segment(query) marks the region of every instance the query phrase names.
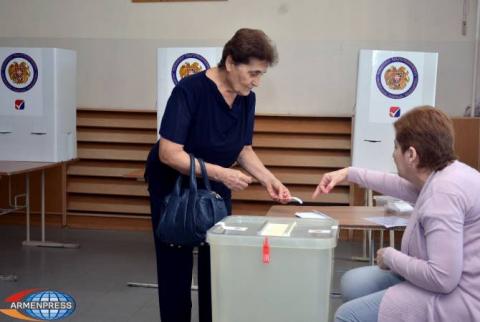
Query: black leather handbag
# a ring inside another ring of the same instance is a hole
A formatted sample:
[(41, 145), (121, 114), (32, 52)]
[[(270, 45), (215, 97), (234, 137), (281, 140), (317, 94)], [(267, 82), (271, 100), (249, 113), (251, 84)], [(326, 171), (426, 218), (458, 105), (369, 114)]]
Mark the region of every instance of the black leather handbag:
[(182, 183), (183, 175), (179, 176), (172, 192), (164, 198), (164, 204), (157, 229), (157, 235), (163, 243), (188, 246), (196, 246), (205, 241), (207, 230), (227, 215), (227, 211), (225, 203), (221, 196), (210, 189), (211, 188), (203, 159), (197, 159), (200, 163), (205, 189), (197, 189), (197, 183), (195, 173), (195, 158), (190, 153), (190, 168), (189, 187), (182, 187)]

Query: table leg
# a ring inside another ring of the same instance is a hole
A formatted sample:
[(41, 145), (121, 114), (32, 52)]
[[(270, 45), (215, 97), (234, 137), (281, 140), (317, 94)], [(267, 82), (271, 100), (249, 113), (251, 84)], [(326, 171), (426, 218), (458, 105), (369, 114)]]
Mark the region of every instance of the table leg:
[(369, 256), (369, 264), (373, 266), (375, 264), (374, 261), (375, 254), (374, 253), (375, 249), (374, 244), (374, 240), (372, 237), (372, 231), (370, 228), (368, 231), (369, 247), (370, 247)]
[[(356, 261), (365, 262), (369, 261), (369, 256), (367, 256), (367, 231), (363, 230), (363, 234), (362, 251), (362, 256), (352, 256), (351, 260)], [(371, 232), (371, 230), (367, 230), (370, 232)], [(370, 235), (369, 235), (370, 237), (372, 236)], [(370, 244), (370, 241), (369, 242)]]
[(45, 219), (46, 221), (45, 214), (45, 170), (42, 170), (41, 177), (41, 241), (30, 241), (30, 234), (29, 230), (30, 222), (29, 197), (29, 193), (27, 189), (27, 240), (23, 242), (24, 246), (51, 247), (58, 248), (78, 248), (80, 244), (74, 243), (70, 243), (48, 242), (45, 239)]
[(363, 231), (363, 243), (362, 247), (363, 253), (363, 257), (366, 257), (367, 255), (367, 236), (366, 231)]
[(61, 187), (62, 185), (62, 192), (61, 190), (62, 196), (62, 227), (65, 227), (67, 224), (67, 219), (66, 214), (67, 216), (67, 200), (66, 202), (67, 196), (67, 163), (63, 162), (61, 166), (61, 172), (62, 182)]
[(42, 170), (41, 173), (41, 241), (45, 243), (45, 222), (46, 218), (45, 217), (45, 170)]
[(26, 241), (30, 243), (30, 188), (29, 190), (30, 182), (30, 178), (28, 172), (25, 176), (25, 191), (26, 197), (25, 202), (26, 210), (25, 208), (26, 214)]
[(395, 247), (395, 232), (392, 228), (389, 233), (390, 245), (390, 247)]

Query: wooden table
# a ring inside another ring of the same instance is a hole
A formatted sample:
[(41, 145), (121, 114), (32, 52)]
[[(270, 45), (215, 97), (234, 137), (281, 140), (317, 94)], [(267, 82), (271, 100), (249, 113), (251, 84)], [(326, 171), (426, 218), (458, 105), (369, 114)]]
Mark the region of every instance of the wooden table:
[(275, 205), (270, 208), (266, 216), (279, 217), (294, 217), (296, 212), (303, 212), (318, 211), (325, 214), (338, 221), (340, 228), (349, 229), (363, 230), (368, 232), (369, 247), (370, 249), (368, 259), (373, 266), (374, 260), (374, 241), (372, 237), (372, 231), (374, 230), (385, 231), (386, 230), (390, 232), (390, 246), (394, 246), (394, 230), (403, 230), (405, 227), (399, 227), (388, 229), (383, 226), (368, 220), (365, 218), (372, 217), (379, 217), (392, 216), (391, 214), (387, 213), (383, 207), (344, 206), (295, 206)]
[(378, 217), (389, 216), (383, 207), (346, 206), (294, 206), (276, 205), (271, 207), (267, 213), (267, 216), (282, 217), (294, 217), (296, 212), (303, 212), (318, 211), (324, 213), (338, 221), (341, 228), (360, 229), (374, 229), (383, 230), (386, 228), (380, 225), (366, 219), (368, 217)]

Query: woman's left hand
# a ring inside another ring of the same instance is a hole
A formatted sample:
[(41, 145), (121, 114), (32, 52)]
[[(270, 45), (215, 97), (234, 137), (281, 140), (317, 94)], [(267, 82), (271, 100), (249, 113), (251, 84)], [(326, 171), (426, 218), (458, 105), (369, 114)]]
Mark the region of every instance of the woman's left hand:
[(381, 248), (377, 250), (377, 255), (376, 259), (378, 267), (381, 269), (385, 270), (389, 270), (389, 268), (384, 262), (384, 255), (386, 248)]
[(272, 199), (277, 202), (284, 204), (286, 204), (291, 200), (291, 196), (290, 192), (279, 180), (275, 178), (271, 182), (267, 183), (265, 187), (266, 187), (267, 191)]

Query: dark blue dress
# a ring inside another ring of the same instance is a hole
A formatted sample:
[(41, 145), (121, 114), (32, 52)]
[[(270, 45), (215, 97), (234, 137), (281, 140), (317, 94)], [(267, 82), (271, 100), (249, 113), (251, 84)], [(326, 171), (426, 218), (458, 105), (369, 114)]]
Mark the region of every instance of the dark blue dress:
[[(231, 109), (227, 104), (213, 81), (203, 72), (185, 78), (174, 88), (168, 101), (161, 124), (160, 133), (161, 137), (184, 146), (185, 151), (207, 162), (226, 167), (233, 165), (244, 146), (252, 144), (255, 104), (255, 95), (252, 91), (248, 96), (237, 96)], [(158, 288), (161, 322), (191, 322), (191, 286), (193, 260), (191, 247), (180, 247), (161, 243), (155, 231), (159, 221), (159, 215), (163, 206), (163, 198), (171, 192), (180, 173), (160, 161), (158, 155), (159, 145), (157, 141), (150, 152), (146, 166), (145, 177), (149, 188), (157, 264)], [(198, 246), (198, 288), (199, 322), (211, 322), (210, 267), (210, 251), (208, 245)], [(213, 189), (224, 198), (229, 213), (231, 213), (231, 191), (220, 182), (211, 181)], [(203, 187), (201, 180), (197, 180), (198, 186)]]

